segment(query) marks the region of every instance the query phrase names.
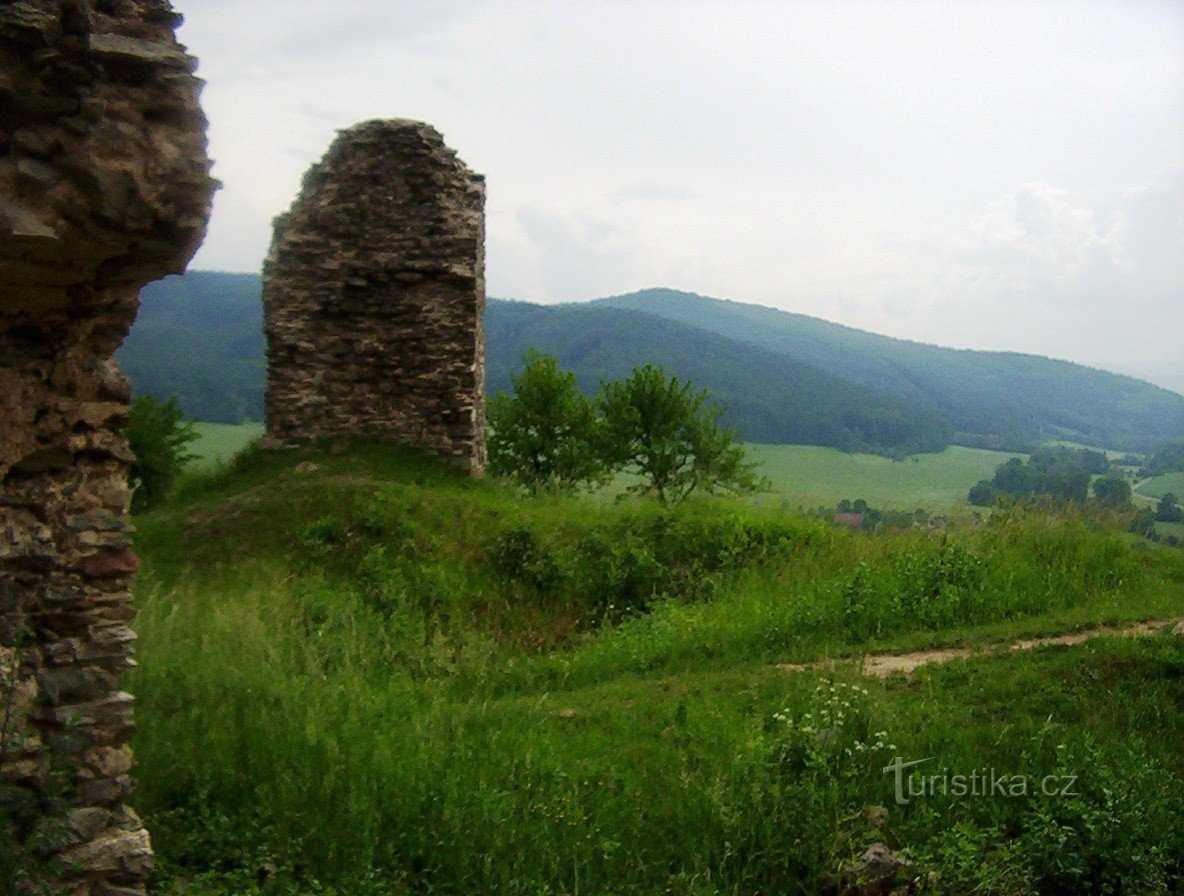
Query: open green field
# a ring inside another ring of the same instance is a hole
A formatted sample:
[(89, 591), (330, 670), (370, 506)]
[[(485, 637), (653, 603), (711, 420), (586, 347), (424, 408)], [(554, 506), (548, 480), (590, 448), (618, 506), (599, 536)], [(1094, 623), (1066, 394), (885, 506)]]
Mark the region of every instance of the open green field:
[(188, 448), (195, 457), (190, 466), (191, 471), (209, 471), (215, 468), (218, 464), (228, 462), (236, 453), (263, 434), (263, 425), (258, 423), (228, 424), (199, 422), (194, 425), (199, 437)]
[[(1019, 508), (997, 511), (989, 521), (871, 538), (773, 508), (716, 500), (666, 508), (647, 502), (525, 496), (387, 447), (357, 446), (348, 452), (249, 453), (211, 478), (190, 477), (171, 504), (137, 519), (139, 664), (130, 686), (137, 696), (138, 797), (160, 858), (159, 894), (409, 896), (413, 894), (785, 896), (859, 892), (859, 858), (873, 843), (885, 844), (913, 862), (897, 883), (920, 876), (930, 894), (1170, 894), (1184, 883), (1184, 639), (1164, 634), (989, 656), (921, 670), (912, 678), (862, 679), (852, 665), (789, 670), (784, 664), (945, 645), (991, 645), (1021, 636), (1184, 615), (1184, 553), (1131, 539), (1118, 520)], [(976, 796), (920, 792), (898, 805), (886, 767), (898, 758), (959, 775), (989, 768), (1033, 782), (1074, 777), (1072, 793)]]
[(824, 447), (795, 445), (751, 445), (751, 456), (759, 462), (761, 473), (773, 482), (773, 492), (758, 498), (763, 503), (776, 502), (798, 507), (834, 506), (839, 500), (863, 498), (873, 507), (906, 510), (922, 507), (932, 510), (943, 510), (966, 505), (966, 493), (979, 479), (991, 478), (996, 468), (1014, 454), (955, 446), (938, 453), (915, 455), (899, 461), (876, 455), (850, 454)]
[[(759, 463), (760, 472), (772, 482), (772, 491), (753, 498), (755, 504), (789, 508), (832, 507), (843, 499), (865, 498), (874, 508), (909, 510), (922, 507), (928, 510), (943, 511), (966, 506), (966, 493), (978, 480), (991, 477), (996, 467), (1014, 454), (955, 446), (938, 453), (917, 455), (898, 461), (876, 455), (845, 453), (833, 448), (799, 445), (749, 445), (750, 456)], [(200, 439), (191, 449), (198, 457), (194, 469), (210, 469), (220, 460), (225, 461), (263, 432), (260, 424), (233, 425), (198, 423)]]
[(1184, 472), (1173, 472), (1142, 481), (1138, 485), (1136, 489), (1137, 493), (1157, 500), (1169, 493), (1175, 494), (1180, 501), (1184, 503)]

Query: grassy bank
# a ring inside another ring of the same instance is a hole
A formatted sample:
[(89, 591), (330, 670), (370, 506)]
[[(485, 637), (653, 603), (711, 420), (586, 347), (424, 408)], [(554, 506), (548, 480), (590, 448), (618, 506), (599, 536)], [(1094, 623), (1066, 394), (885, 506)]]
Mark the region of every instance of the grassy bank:
[[(991, 478), (997, 466), (1013, 455), (1009, 453), (954, 446), (937, 453), (914, 455), (898, 461), (878, 455), (842, 452), (837, 449), (806, 445), (748, 445), (750, 456), (758, 465), (758, 472), (771, 482), (772, 489), (755, 497), (754, 504), (781, 508), (833, 506), (843, 499), (865, 498), (873, 507), (909, 510), (919, 507), (938, 513), (966, 506), (966, 493), (978, 480)], [(193, 469), (209, 472), (263, 433), (261, 424), (227, 424), (197, 423), (199, 439), (190, 449), (198, 456)], [(620, 489), (609, 490), (615, 495)]]
[[(405, 454), (364, 447), (346, 453), (252, 456), (215, 478), (189, 482), (173, 505), (139, 520), (141, 667), (131, 685), (138, 697), (140, 801), (162, 856), (163, 892), (597, 894), (806, 894), (841, 885), (863, 849), (877, 841), (912, 856), (911, 875), (935, 872), (931, 892), (1153, 893), (1181, 883), (1184, 844), (1173, 821), (1184, 807), (1184, 650), (1179, 639), (1107, 640), (1068, 649), (958, 663), (905, 680), (857, 682), (846, 672), (789, 672), (776, 665), (877, 649), (985, 641), (1097, 623), (1181, 614), (1184, 560), (1179, 552), (1133, 543), (1116, 521), (1013, 510), (979, 526), (874, 539), (770, 509), (713, 501), (670, 510), (643, 504), (524, 498)], [(966, 773), (987, 764), (1009, 774), (1079, 776), (1078, 796), (964, 799), (932, 794), (898, 807), (884, 767), (895, 755)]]
[(217, 468), (218, 464), (229, 462), (233, 456), (263, 434), (263, 425), (258, 423), (230, 424), (200, 422), (193, 424), (198, 437), (187, 449), (196, 457), (190, 466), (191, 470), (199, 472), (209, 472)]
[(1184, 472), (1174, 472), (1144, 480), (1138, 484), (1137, 493), (1157, 501), (1166, 494), (1172, 493), (1180, 500), (1184, 500)]

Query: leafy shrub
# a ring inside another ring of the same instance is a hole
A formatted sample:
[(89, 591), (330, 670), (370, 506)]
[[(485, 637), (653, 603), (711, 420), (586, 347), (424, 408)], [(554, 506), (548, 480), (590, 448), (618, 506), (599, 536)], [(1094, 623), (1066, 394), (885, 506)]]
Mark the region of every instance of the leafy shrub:
[(342, 518), (331, 516), (325, 516), (317, 519), (297, 532), (296, 537), (297, 544), (312, 557), (325, 557), (345, 542), (347, 535), (347, 526)]
[(489, 473), (515, 479), (532, 493), (545, 491), (568, 492), (603, 480), (607, 472), (606, 464), (597, 447), (597, 421), (592, 405), (579, 391), (574, 374), (561, 370), (555, 357), (530, 351), (523, 356), (524, 368), (521, 374), (511, 378), (513, 395), (499, 394), (490, 401), (487, 414), (491, 431), (488, 439)]
[(681, 501), (694, 492), (702, 494), (751, 492), (763, 487), (733, 430), (720, 423), (721, 410), (708, 403), (706, 394), (651, 365), (639, 366), (623, 381), (602, 383), (601, 395), (593, 405), (580, 393), (573, 373), (561, 370), (555, 357), (531, 351), (525, 355), (523, 373), (512, 378), (513, 395), (499, 394), (489, 404), (489, 471), (515, 480), (533, 494), (546, 491), (569, 492), (605, 482), (613, 472), (626, 471), (638, 477), (628, 491), (655, 496), (662, 503)]
[(727, 493), (740, 494), (759, 490), (763, 485), (738, 441), (735, 431), (719, 422), (723, 410), (709, 403), (706, 393), (652, 365), (638, 366), (625, 381), (604, 383), (598, 405), (604, 421), (602, 454), (613, 468), (632, 472), (640, 479), (629, 491), (655, 496), (660, 502), (681, 501), (697, 490), (701, 494)]
[(537, 596), (560, 587), (564, 577), (554, 553), (533, 530), (525, 526), (517, 526), (499, 534), (490, 553), (490, 564), (495, 571), (507, 578), (520, 583)]
[(979, 620), (998, 609), (982, 587), (985, 563), (959, 544), (941, 544), (935, 548), (927, 545), (915, 548), (888, 564), (874, 566), (861, 561), (852, 575), (839, 586), (840, 610), (844, 624), (853, 634), (871, 637), (887, 632), (917, 626), (933, 629), (958, 622)]
[(656, 600), (668, 598), (693, 599), (710, 595), (726, 576), (746, 566), (764, 563), (812, 535), (788, 522), (747, 520), (739, 516), (701, 517), (664, 511), (653, 514), (632, 515), (582, 528), (579, 536), (572, 541), (569, 533), (559, 531), (546, 540), (530, 527), (518, 525), (499, 534), (488, 549), (491, 566), (499, 575), (517, 584), (528, 596), (553, 602), (565, 601), (583, 609), (590, 620), (614, 619), (648, 610)]
[(132, 402), (128, 415), (125, 432), (135, 459), (129, 471), (129, 484), (133, 489), (131, 508), (135, 513), (159, 505), (183, 469), (195, 457), (186, 449), (198, 436), (192, 425), (185, 420), (173, 397), (162, 403), (149, 396), (141, 396)]
[(1119, 896), (1130, 893), (1165, 893), (1184, 882), (1184, 834), (1180, 833), (1179, 820), (1184, 803), (1171, 771), (1150, 758), (1135, 744), (1123, 752), (1112, 746), (1104, 750), (1087, 738), (1079, 744), (1059, 746), (1055, 774), (1063, 780), (1072, 777), (1071, 795), (1033, 800), (1032, 809), (1026, 816), (1022, 837), (1036, 892), (1053, 896)]

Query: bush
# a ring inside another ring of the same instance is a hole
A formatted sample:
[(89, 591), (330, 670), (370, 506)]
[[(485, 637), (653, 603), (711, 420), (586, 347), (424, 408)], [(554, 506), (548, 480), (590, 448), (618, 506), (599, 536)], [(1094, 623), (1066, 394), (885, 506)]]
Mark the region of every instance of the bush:
[(662, 368), (647, 365), (635, 369), (627, 381), (604, 383), (599, 404), (604, 418), (605, 456), (614, 467), (636, 474), (641, 480), (629, 490), (653, 495), (662, 502), (683, 500), (692, 493), (746, 493), (762, 487), (734, 432), (719, 422), (722, 410), (708, 403), (706, 392), (696, 392), (691, 384), (666, 375)]
[(513, 395), (500, 394), (489, 404), (489, 472), (514, 479), (531, 492), (568, 492), (603, 483), (615, 471), (628, 471), (640, 479), (628, 490), (655, 496), (662, 503), (681, 501), (691, 494), (738, 493), (754, 491), (762, 486), (733, 431), (719, 423), (721, 411), (708, 403), (706, 394), (652, 366), (637, 367), (625, 381), (604, 383), (599, 401), (593, 406), (578, 390), (574, 374), (560, 369), (554, 355), (525, 354), (523, 374), (512, 378)]
[(664, 510), (655, 514), (632, 515), (583, 528), (578, 538), (570, 539), (573, 533), (561, 531), (545, 537), (526, 525), (507, 529), (495, 538), (487, 550), (491, 566), (500, 576), (516, 584), (525, 595), (552, 604), (566, 602), (582, 611), (589, 622), (611, 621), (649, 610), (657, 599), (695, 599), (711, 594), (727, 575), (747, 565), (764, 562), (782, 553), (801, 538), (790, 524), (774, 522), (758, 523), (731, 516), (699, 518)]
[(513, 478), (534, 494), (544, 491), (567, 492), (601, 481), (606, 474), (606, 464), (595, 448), (596, 420), (592, 406), (577, 388), (574, 374), (559, 369), (556, 357), (532, 352), (525, 354), (523, 372), (512, 379), (513, 395), (498, 394), (489, 404), (488, 417), (491, 431), (488, 438), (489, 470), (492, 474)]
[(148, 509), (161, 503), (185, 465), (196, 457), (186, 449), (198, 436), (192, 424), (184, 419), (173, 397), (162, 403), (149, 396), (141, 396), (132, 403), (129, 411), (125, 432), (135, 459), (129, 471), (129, 483), (133, 490), (131, 507), (134, 512)]
[(1055, 773), (1060, 780), (1072, 780), (1071, 794), (1058, 799), (1037, 800), (1027, 817), (1023, 833), (1024, 853), (1031, 864), (1035, 892), (1059, 896), (1118, 896), (1129, 893), (1167, 893), (1180, 883), (1183, 840), (1177, 829), (1181, 805), (1179, 791), (1171, 787), (1173, 773), (1143, 753), (1137, 742), (1124, 752), (1112, 747), (1105, 751), (1087, 738), (1081, 743), (1059, 747)]
[(1128, 507), (1131, 503), (1132, 491), (1131, 485), (1125, 480), (1119, 477), (1107, 476), (1097, 480), (1093, 485), (1094, 494), (1098, 501), (1107, 506), (1118, 508)]
[(959, 545), (943, 544), (935, 548), (921, 546), (901, 556), (889, 565), (876, 567), (864, 562), (859, 563), (855, 571), (839, 588), (841, 613), (845, 625), (852, 633), (862, 637), (875, 637), (887, 632), (912, 627), (936, 629), (962, 621), (977, 621), (998, 612), (996, 604), (981, 588), (986, 566), (982, 560)]

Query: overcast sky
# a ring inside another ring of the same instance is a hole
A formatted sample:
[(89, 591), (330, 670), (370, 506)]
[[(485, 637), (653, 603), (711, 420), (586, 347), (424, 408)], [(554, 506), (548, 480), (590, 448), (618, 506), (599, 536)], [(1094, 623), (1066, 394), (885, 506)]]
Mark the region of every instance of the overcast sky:
[(179, 36), (199, 58), (215, 173), (224, 183), (196, 268), (256, 271), (270, 241), (270, 219), (292, 203), (303, 171), (323, 154), (336, 130), (368, 118), (407, 117), (431, 122), (488, 185), (487, 281), (490, 296), (559, 303), (660, 285), (800, 312), (878, 332), (946, 345), (1033, 352), (1133, 373), (1184, 393), (1184, 3), (1176, 2), (801, 2), (428, 2), (413, 0), (176, 0), (188, 19)]

